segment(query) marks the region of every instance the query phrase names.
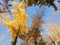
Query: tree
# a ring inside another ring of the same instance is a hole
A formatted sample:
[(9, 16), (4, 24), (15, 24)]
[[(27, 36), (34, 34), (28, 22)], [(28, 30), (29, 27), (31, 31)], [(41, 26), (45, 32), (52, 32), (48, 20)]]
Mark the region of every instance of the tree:
[[(42, 19), (42, 15), (35, 15), (32, 20), (32, 22), (28, 32), (28, 36), (29, 40), (33, 40), (34, 44), (37, 45), (38, 45), (41, 43), (42, 43), (46, 44), (44, 42), (44, 41), (41, 40), (42, 38), (41, 39), (42, 35), (40, 34), (41, 32), (41, 24), (44, 23)], [(36, 39), (39, 39), (40, 37), (40, 42), (39, 43), (39, 44), (38, 43), (39, 40)], [(42, 41), (42, 42), (41, 42), (41, 41)]]
[(51, 39), (52, 43), (55, 45), (55, 42), (58, 42), (59, 44), (60, 40), (60, 28), (56, 26), (58, 25), (51, 23), (50, 22), (47, 26), (47, 28), (49, 31), (47, 33), (48, 38)]
[(50, 7), (51, 6), (53, 6), (56, 11), (57, 9), (57, 8), (54, 3), (55, 0), (21, 0), (21, 1), (29, 6), (30, 6), (34, 5), (32, 4), (40, 6), (47, 5)]
[[(11, 39), (12, 45), (16, 45), (18, 37), (19, 38), (23, 40), (24, 40), (26, 45), (30, 43), (28, 43), (29, 40), (33, 40), (35, 45), (38, 45), (37, 39), (40, 38), (41, 35), (39, 30), (41, 26), (41, 23), (43, 23), (42, 16), (43, 15), (39, 16), (41, 15), (35, 15), (32, 21), (32, 23), (28, 31), (27, 26), (28, 14), (27, 16), (26, 12), (25, 8), (26, 10), (25, 5), (21, 4), (23, 3), (18, 3), (13, 1), (12, 3), (13, 4), (11, 5), (16, 7), (16, 9), (13, 9), (10, 11), (13, 15), (12, 14), (13, 18), (11, 21), (10, 16), (11, 15), (7, 15), (5, 18), (5, 20), (3, 19), (2, 23), (9, 28), (8, 29), (8, 30), (11, 36)], [(6, 2), (7, 1), (8, 4), (8, 1), (6, 0), (5, 1)], [(40, 25), (39, 26), (39, 24), (40, 24)], [(35, 35), (35, 33), (36, 33), (36, 34)], [(31, 34), (32, 34), (32, 35), (31, 36)]]
[[(0, 2), (0, 5), (1, 7), (0, 7), (0, 13), (6, 13), (6, 12), (9, 12), (10, 13), (10, 9), (9, 9), (13, 5), (9, 4), (9, 1), (13, 1), (13, 0), (2, 0), (2, 2)], [(3, 3), (2, 2), (3, 2)]]
[(28, 15), (27, 15), (23, 6), (24, 5), (19, 3), (19, 4), (16, 2), (12, 2), (12, 5), (15, 6), (16, 6), (16, 10), (12, 9), (11, 12), (12, 13), (14, 14), (11, 16), (14, 16), (13, 20), (11, 22), (9, 14), (7, 17), (6, 15), (6, 20), (3, 21), (3, 24), (7, 26), (9, 30), (9, 32), (11, 35), (11, 39), (12, 45), (16, 45), (18, 37), (22, 38), (20, 37), (25, 38), (21, 36), (25, 36), (23, 35), (26, 34), (27, 29), (27, 25)]
[[(21, 45), (29, 45), (32, 44), (33, 45), (31, 42), (32, 41), (35, 45), (46, 45), (46, 40), (44, 41), (44, 38), (42, 38), (43, 36), (42, 36), (41, 31), (42, 29), (41, 28), (42, 23), (44, 23), (43, 19), (42, 19), (43, 16), (42, 13), (40, 14), (35, 15), (34, 17), (32, 18), (31, 25), (29, 26), (27, 25), (27, 21), (28, 21), (28, 15), (26, 14), (26, 8), (25, 5), (23, 3), (17, 3), (17, 2), (15, 2), (12, 0), (13, 2), (12, 2), (12, 5), (11, 4), (8, 4), (8, 1), (10, 1), (10, 0), (4, 0), (4, 4), (6, 5), (0, 10), (1, 11), (0, 13), (3, 13), (3, 14), (5, 13), (8, 12), (8, 13), (12, 13), (13, 19), (12, 20), (10, 19), (10, 15), (8, 15), (5, 18), (2, 22), (4, 25), (8, 27), (8, 30), (11, 36), (11, 42), (12, 42), (12, 45), (16, 45), (18, 37), (19, 39), (22, 39), (24, 42), (21, 43)], [(55, 45), (55, 41), (59, 43), (60, 42), (60, 38), (59, 37), (60, 37), (60, 31), (59, 30), (60, 30), (60, 28), (57, 28), (57, 26), (52, 24), (52, 25), (48, 25), (48, 29), (50, 29), (50, 31), (52, 31), (51, 33), (48, 33), (47, 37), (50, 39), (54, 45)], [(45, 0), (20, 0), (29, 5), (28, 6), (32, 6), (34, 4), (36, 6), (36, 5), (43, 6), (43, 5), (54, 6), (55, 9), (56, 11), (57, 9), (55, 5), (53, 2), (56, 0), (47, 0), (45, 1)], [(15, 6), (16, 7), (16, 9), (9, 10), (9, 6)], [(2, 17), (4, 18), (1, 14), (0, 21)], [(54, 37), (56, 37), (55, 39)], [(6, 10), (8, 10), (6, 11)], [(53, 26), (52, 25), (53, 25)], [(29, 28), (28, 28), (29, 27)], [(52, 45), (52, 44), (51, 45)]]
[[(12, 0), (1, 0), (0, 3), (0, 22), (1, 22), (4, 16), (4, 13), (10, 13), (11, 15), (10, 7), (13, 5), (9, 4), (9, 1), (14, 1)], [(3, 2), (3, 3), (2, 4), (2, 2)]]
[(45, 39), (41, 37), (41, 39), (38, 44), (39, 45), (46, 45), (47, 41), (46, 43), (46, 40), (43, 40)]

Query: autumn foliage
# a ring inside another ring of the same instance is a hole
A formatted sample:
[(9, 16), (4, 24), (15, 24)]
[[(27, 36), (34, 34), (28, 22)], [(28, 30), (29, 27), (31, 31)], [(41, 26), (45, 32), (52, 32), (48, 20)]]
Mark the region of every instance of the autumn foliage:
[[(20, 0), (21, 2), (22, 3), (18, 2), (20, 3), (13, 1), (15, 0), (12, 0), (12, 3), (10, 4), (8, 4), (8, 0), (4, 0), (4, 4), (7, 4), (3, 7), (5, 8), (0, 9), (0, 15), (1, 13), (0, 18), (0, 20), (1, 24), (5, 25), (8, 29), (8, 32), (11, 36), (10, 40), (11, 38), (11, 43), (12, 45), (16, 45), (19, 38), (20, 39), (24, 41), (20, 43), (22, 44), (18, 44), (21, 45), (53, 45), (54, 44), (55, 45), (55, 42), (59, 44), (57, 45), (60, 45), (60, 29), (57, 25), (53, 23), (45, 24), (44, 19), (43, 21), (43, 17), (44, 15), (40, 12), (39, 14), (37, 10), (37, 12), (38, 14), (32, 16), (31, 24), (29, 25), (27, 24), (28, 20), (28, 13), (27, 15), (26, 10), (28, 6), (32, 6), (35, 5), (36, 6), (37, 5), (41, 7), (44, 5), (47, 6), (48, 4), (49, 8), (51, 6), (53, 6), (56, 11), (57, 9), (57, 8), (54, 3), (55, 0)], [(49, 29), (45, 31), (48, 31), (46, 32), (45, 33), (43, 36), (42, 32), (43, 31), (42, 27), (45, 26), (45, 28)], [(16, 8), (14, 9), (9, 9), (9, 6), (12, 6)], [(5, 15), (5, 13), (10, 13), (10, 15)]]

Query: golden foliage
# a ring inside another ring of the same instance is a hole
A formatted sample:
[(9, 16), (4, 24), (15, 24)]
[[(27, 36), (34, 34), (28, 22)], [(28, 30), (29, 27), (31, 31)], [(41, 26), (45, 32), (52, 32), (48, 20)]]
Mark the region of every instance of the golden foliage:
[[(12, 30), (9, 30), (9, 34), (10, 33), (12, 37), (12, 41), (14, 41), (14, 39), (17, 35), (17, 32), (18, 34), (18, 36), (19, 38), (19, 34), (23, 33), (26, 33), (27, 31), (27, 27), (28, 15), (27, 16), (26, 11), (23, 5), (23, 4), (18, 3), (16, 2), (12, 2), (12, 6), (16, 6), (16, 9), (12, 9), (11, 12), (13, 14), (12, 17), (13, 15), (13, 20), (11, 22), (10, 18), (11, 18), (9, 15), (5, 17), (7, 18), (3, 21), (4, 26), (5, 25), (10, 29)], [(19, 32), (22, 32), (20, 33), (19, 33), (18, 32), (19, 29)]]
[(12, 4), (12, 6), (18, 6), (18, 3), (13, 1)]
[(53, 41), (59, 42), (60, 40), (60, 28), (57, 28), (59, 27), (55, 24), (51, 23), (52, 24), (48, 24), (47, 28), (48, 28), (50, 32), (48, 33), (47, 34), (48, 37)]

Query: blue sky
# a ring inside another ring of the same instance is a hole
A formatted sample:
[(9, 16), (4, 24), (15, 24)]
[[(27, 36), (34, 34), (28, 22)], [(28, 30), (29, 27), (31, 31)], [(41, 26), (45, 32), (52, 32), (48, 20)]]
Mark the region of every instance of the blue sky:
[[(58, 10), (55, 12), (53, 7), (52, 6), (50, 7), (46, 7), (46, 9), (44, 11), (45, 16), (43, 18), (46, 24), (51, 22), (56, 23), (60, 23), (60, 19), (59, 21), (60, 17), (60, 12), (59, 14), (60, 10)], [(0, 45), (10, 45), (11, 44), (10, 40), (10, 36), (7, 31), (8, 31), (7, 26), (6, 28), (3, 24), (1, 27), (0, 25), (0, 35), (1, 35), (3, 35), (3, 37), (1, 39), (1, 36), (0, 36), (0, 40), (2, 39), (2, 41), (0, 43)], [(36, 7), (32, 6), (27, 8), (27, 13), (29, 17), (28, 21), (28, 25), (30, 25), (32, 15), (33, 15), (37, 14), (36, 9), (37, 7), (38, 12), (40, 11), (39, 7), (36, 6)], [(55, 4), (58, 6), (57, 0), (55, 2)], [(14, 0), (17, 2), (19, 2), (19, 0)], [(45, 32), (44, 31), (44, 33), (45, 33)], [(20, 42), (20, 41), (19, 40), (19, 42)]]

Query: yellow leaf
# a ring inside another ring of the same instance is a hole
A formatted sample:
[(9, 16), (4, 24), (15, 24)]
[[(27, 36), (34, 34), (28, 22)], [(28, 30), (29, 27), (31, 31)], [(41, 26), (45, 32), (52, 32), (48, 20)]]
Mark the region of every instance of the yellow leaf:
[(9, 34), (13, 35), (14, 34), (13, 30), (8, 30)]
[(12, 4), (14, 6), (18, 6), (18, 3), (13, 1)]
[(22, 15), (21, 16), (23, 21), (27, 22), (28, 18), (28, 15), (24, 14)]
[(6, 21), (10, 21), (10, 16), (8, 16), (10, 15), (6, 16)]
[(17, 12), (14, 8), (13, 10), (12, 8), (11, 13), (16, 14)]
[(8, 27), (14, 27), (15, 23), (11, 21), (7, 21), (3, 23)]
[(19, 9), (21, 13), (25, 13), (25, 9), (21, 8), (22, 9)]
[(26, 32), (27, 28), (27, 24), (21, 24), (21, 30), (22, 32)]
[(13, 37), (11, 37), (11, 41), (14, 42), (15, 40), (15, 38)]

